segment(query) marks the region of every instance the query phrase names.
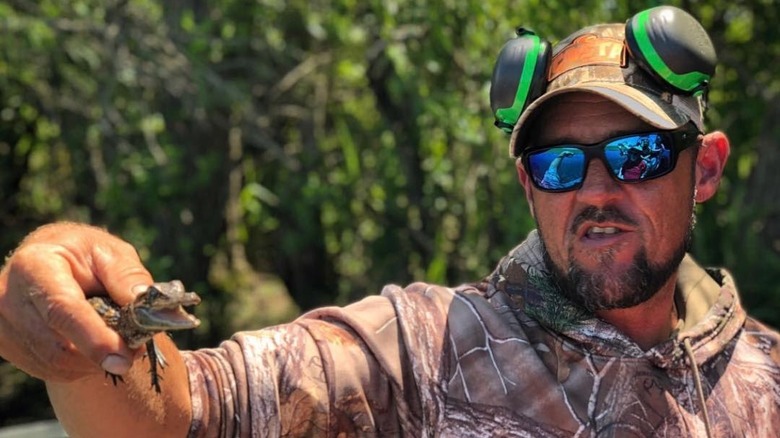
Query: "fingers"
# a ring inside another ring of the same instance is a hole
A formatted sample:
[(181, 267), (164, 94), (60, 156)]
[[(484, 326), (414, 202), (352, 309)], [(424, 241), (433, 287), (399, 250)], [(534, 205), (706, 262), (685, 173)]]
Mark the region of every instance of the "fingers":
[[(16, 328), (11, 326), (5, 319), (0, 318), (0, 349), (4, 358), (34, 377), (55, 381), (70, 381), (86, 375), (98, 372), (98, 368), (70, 344), (57, 336), (52, 336), (53, 332), (39, 329), (31, 332), (27, 327)], [(35, 326), (32, 322), (29, 326)]]
[(16, 294), (6, 294), (0, 295), (0, 354), (19, 368), (36, 377), (49, 380), (71, 380), (97, 371), (96, 366), (77, 350), (74, 345), (53, 330), (47, 328), (47, 324), (28, 295)]
[(0, 276), (0, 355), (33, 376), (54, 381), (69, 380), (91, 373), (100, 372), (100, 366), (114, 374), (122, 374), (129, 369), (134, 356), (115, 331), (108, 327), (85, 297), (97, 293), (108, 293), (116, 302), (125, 303), (132, 299), (133, 286), (152, 283), (151, 276), (142, 265), (133, 247), (104, 231), (93, 227), (64, 224), (58, 232), (54, 226), (37, 231), (27, 238), (9, 261)]
[(117, 239), (103, 244), (97, 244), (92, 249), (92, 263), (93, 275), (98, 278), (103, 288), (115, 302), (123, 305), (131, 301), (135, 297), (134, 289), (140, 286), (147, 286), (153, 284), (152, 276), (143, 266), (134, 247), (126, 242)]
[(22, 362), (34, 362), (44, 369), (44, 378), (60, 377), (69, 378), (71, 372), (97, 371), (99, 364), (111, 353), (127, 358), (128, 366), (133, 355), (122, 341), (118, 334), (109, 328), (85, 299), (84, 292), (71, 273), (71, 266), (65, 257), (60, 256), (61, 249), (55, 245), (31, 244), (17, 250), (12, 264), (8, 267), (7, 300), (9, 305), (4, 307), (8, 330), (16, 332), (16, 342), (13, 348), (27, 353)]
[(116, 302), (123, 304), (133, 299), (132, 288), (138, 285), (149, 285), (153, 283), (151, 275), (143, 266), (134, 247), (128, 243), (99, 228), (82, 224), (62, 223), (41, 227), (25, 239), (20, 249), (36, 243), (50, 245), (53, 252), (67, 262), (71, 272), (69, 273), (87, 296), (97, 293), (103, 294), (108, 293)]

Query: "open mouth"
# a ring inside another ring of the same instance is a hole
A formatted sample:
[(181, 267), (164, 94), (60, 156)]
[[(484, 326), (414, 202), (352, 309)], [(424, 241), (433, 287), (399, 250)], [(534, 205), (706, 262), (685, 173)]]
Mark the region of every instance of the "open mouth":
[(598, 238), (607, 236), (611, 236), (624, 232), (616, 227), (605, 227), (593, 226), (586, 230), (585, 236), (589, 238)]
[(195, 316), (187, 313), (182, 307), (178, 306), (174, 308), (153, 309), (142, 307), (138, 307), (134, 309), (135, 318), (139, 325), (144, 328), (150, 330), (179, 330), (195, 328), (201, 323)]
[(636, 228), (624, 224), (614, 223), (595, 223), (591, 222), (578, 229), (575, 241), (577, 250), (583, 252), (583, 256), (602, 254), (605, 251), (610, 253), (614, 257), (623, 254), (627, 256), (632, 253), (631, 249), (640, 244)]
[(580, 239), (603, 239), (621, 236), (635, 230), (634, 228), (626, 224), (614, 223), (596, 223), (592, 222), (588, 223), (582, 224), (576, 232)]

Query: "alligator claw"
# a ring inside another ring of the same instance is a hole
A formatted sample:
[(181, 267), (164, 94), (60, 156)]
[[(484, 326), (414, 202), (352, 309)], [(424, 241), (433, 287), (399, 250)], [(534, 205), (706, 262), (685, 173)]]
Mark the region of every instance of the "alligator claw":
[(106, 378), (110, 377), (114, 386), (117, 386), (117, 381), (124, 383), (123, 377), (120, 375), (111, 373), (107, 371), (105, 373)]

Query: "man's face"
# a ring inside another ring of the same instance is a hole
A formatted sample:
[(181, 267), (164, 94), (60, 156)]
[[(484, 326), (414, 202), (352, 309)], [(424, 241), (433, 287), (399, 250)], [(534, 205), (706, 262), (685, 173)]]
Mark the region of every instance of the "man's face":
[[(693, 162), (696, 148), (689, 148), (681, 153), (675, 169), (665, 176), (636, 184), (621, 183), (612, 178), (602, 162), (594, 160), (589, 163), (585, 180), (580, 189), (561, 193), (551, 193), (540, 191), (533, 187), (521, 164), (517, 166), (547, 252), (548, 266), (566, 295), (592, 311), (632, 307), (646, 301), (665, 286), (673, 287), (676, 270), (687, 248), (692, 227), (694, 188)], [(596, 143), (615, 136), (649, 131), (653, 128), (615, 104), (594, 95), (572, 94), (550, 103), (536, 121), (539, 131), (532, 145), (549, 145), (567, 142), (586, 144)]]

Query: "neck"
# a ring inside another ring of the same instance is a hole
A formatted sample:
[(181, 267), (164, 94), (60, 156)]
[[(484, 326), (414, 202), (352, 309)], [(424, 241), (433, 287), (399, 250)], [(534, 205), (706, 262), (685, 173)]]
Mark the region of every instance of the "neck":
[(603, 310), (596, 312), (597, 316), (616, 327), (637, 343), (643, 350), (647, 350), (668, 339), (677, 323), (678, 318), (674, 303), (676, 280), (677, 275), (673, 275), (661, 289), (655, 295), (645, 302), (631, 308)]

